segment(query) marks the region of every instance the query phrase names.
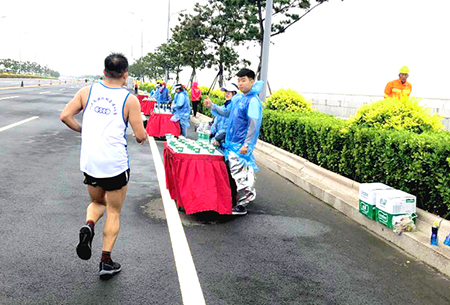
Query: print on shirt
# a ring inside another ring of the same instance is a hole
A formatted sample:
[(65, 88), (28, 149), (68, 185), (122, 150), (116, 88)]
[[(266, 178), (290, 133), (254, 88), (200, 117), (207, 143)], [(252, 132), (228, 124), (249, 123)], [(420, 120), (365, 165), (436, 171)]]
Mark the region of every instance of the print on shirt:
[(117, 109), (116, 105), (111, 99), (103, 97), (99, 97), (99, 98), (93, 100), (91, 104), (90, 105), (90, 110), (92, 110), (97, 113), (105, 115), (111, 115), (109, 114), (117, 115)]

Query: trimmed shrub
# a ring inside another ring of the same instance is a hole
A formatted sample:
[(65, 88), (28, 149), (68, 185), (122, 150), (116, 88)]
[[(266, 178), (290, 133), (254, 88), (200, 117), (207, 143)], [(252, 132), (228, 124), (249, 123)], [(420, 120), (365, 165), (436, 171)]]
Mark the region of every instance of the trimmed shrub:
[(139, 90), (145, 91), (149, 93), (153, 90), (154, 90), (156, 86), (157, 85), (152, 83), (146, 82), (138, 82)]
[(386, 129), (407, 130), (417, 133), (421, 133), (426, 131), (439, 130), (445, 128), (441, 122), (442, 118), (437, 114), (431, 115), (430, 109), (423, 107), (419, 105), (419, 99), (412, 97), (405, 97), (401, 99), (390, 98), (365, 105), (359, 108), (355, 116), (349, 119), (350, 125), (355, 125), (380, 129)]
[(304, 158), (327, 169), (361, 183), (381, 182), (415, 195), (418, 200), (418, 206), (430, 212), (443, 216), (450, 211), (450, 141), (450, 133), (444, 131), (416, 133), (405, 130), (386, 130), (356, 126), (348, 127), (346, 121), (320, 113), (289, 113), (269, 110), (265, 109), (260, 138), (263, 140)]
[(286, 111), (291, 112), (308, 112), (312, 111), (312, 103), (297, 92), (291, 89), (280, 89), (272, 94), (267, 100), (265, 104), (265, 108), (272, 110)]

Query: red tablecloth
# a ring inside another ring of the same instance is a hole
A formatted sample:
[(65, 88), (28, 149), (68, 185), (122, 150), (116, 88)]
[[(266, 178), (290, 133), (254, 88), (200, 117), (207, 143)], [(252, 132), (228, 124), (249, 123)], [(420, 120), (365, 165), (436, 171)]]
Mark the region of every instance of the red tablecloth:
[(137, 97), (140, 103), (142, 103), (142, 102), (144, 98), (148, 98), (148, 95), (144, 95), (138, 94)]
[(181, 128), (179, 122), (170, 121), (170, 118), (174, 115), (170, 114), (166, 114), (152, 113), (148, 119), (147, 124), (146, 131), (149, 136), (158, 137), (162, 137), (167, 134), (171, 134), (178, 137), (181, 133)]
[(154, 107), (156, 103), (156, 101), (155, 100), (143, 99), (141, 103), (141, 112), (143, 112), (145, 116), (146, 115), (151, 115), (153, 112)]
[(223, 156), (176, 153), (164, 143), (164, 163), (167, 188), (172, 198), (177, 201), (177, 205), (185, 209), (186, 214), (191, 214), (204, 211), (215, 211), (221, 214), (232, 214), (232, 208), (231, 190), (225, 162)]

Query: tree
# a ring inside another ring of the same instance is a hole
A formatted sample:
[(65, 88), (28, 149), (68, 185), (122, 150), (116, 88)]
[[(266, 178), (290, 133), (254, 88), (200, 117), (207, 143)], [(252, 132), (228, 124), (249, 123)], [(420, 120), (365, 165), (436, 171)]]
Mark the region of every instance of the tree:
[(180, 21), (183, 26), (183, 31), (193, 33), (203, 40), (207, 49), (212, 51), (208, 54), (203, 54), (208, 67), (217, 66), (218, 73), (217, 78), (221, 87), (223, 84), (223, 80), (226, 73), (230, 76), (233, 72), (237, 70), (242, 63), (249, 64), (248, 60), (240, 61), (239, 56), (234, 48), (242, 42), (237, 34), (242, 28), (244, 24), (242, 18), (242, 11), (241, 7), (230, 5), (226, 5), (220, 1), (211, 0), (205, 5), (196, 4), (194, 9), (195, 15), (182, 15), (185, 19)]
[(59, 77), (60, 73), (56, 71), (52, 70), (47, 67), (43, 67), (36, 63), (27, 61), (27, 62), (16, 61), (11, 59), (0, 59), (0, 65), (3, 65), (5, 70), (13, 73), (22, 74), (30, 74), (42, 76), (53, 77)]
[[(264, 29), (266, 1), (264, 0), (211, 0), (209, 1), (220, 2), (226, 7), (232, 6), (233, 7), (237, 6), (242, 8), (246, 11), (242, 15), (243, 26), (239, 34), (241, 40), (254, 41), (258, 43), (260, 47), (260, 61), (258, 67), (258, 78), (261, 67), (263, 39), (264, 39)], [(299, 21), (314, 9), (329, 0), (315, 0), (316, 4), (311, 7), (312, 0), (273, 0), (272, 15), (271, 37), (285, 33), (287, 29)]]
[(186, 85), (189, 86), (192, 82), (197, 70), (200, 70), (206, 67), (210, 68), (213, 57), (212, 55), (207, 53), (207, 47), (204, 41), (206, 37), (205, 28), (199, 19), (191, 15), (186, 15), (180, 14), (180, 19), (179, 17), (180, 24), (174, 28), (172, 38), (175, 43), (184, 65), (190, 67), (192, 70), (190, 78)]
[(129, 73), (134, 77), (141, 78), (143, 79), (147, 74), (146, 62), (145, 57), (140, 57), (136, 62), (129, 66)]
[(176, 82), (179, 83), (179, 74), (182, 70), (182, 67), (185, 66), (182, 56), (179, 52), (180, 48), (175, 40), (171, 39), (170, 38), (169, 42), (161, 45), (157, 48), (155, 53), (156, 57), (155, 58), (156, 64), (163, 68), (167, 73), (169, 78), (170, 73), (176, 73)]

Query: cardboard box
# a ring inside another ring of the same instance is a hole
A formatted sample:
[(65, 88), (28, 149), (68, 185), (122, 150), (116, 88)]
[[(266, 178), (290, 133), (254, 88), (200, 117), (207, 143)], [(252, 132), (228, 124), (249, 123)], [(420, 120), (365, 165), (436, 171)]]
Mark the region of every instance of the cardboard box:
[(393, 190), (393, 188), (387, 185), (380, 183), (362, 183), (359, 187), (359, 210), (362, 214), (371, 219), (376, 220), (376, 192), (383, 190)]
[(377, 192), (376, 197), (376, 220), (380, 223), (392, 229), (393, 225), (392, 221), (393, 217), (403, 215), (416, 215), (416, 196), (407, 193), (399, 190), (386, 190), (381, 192)]

